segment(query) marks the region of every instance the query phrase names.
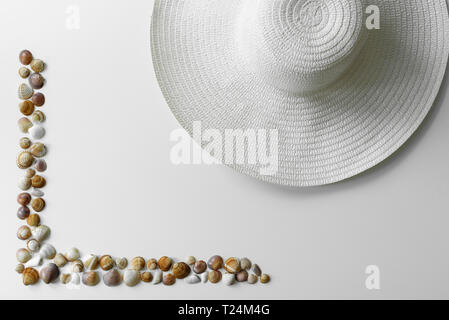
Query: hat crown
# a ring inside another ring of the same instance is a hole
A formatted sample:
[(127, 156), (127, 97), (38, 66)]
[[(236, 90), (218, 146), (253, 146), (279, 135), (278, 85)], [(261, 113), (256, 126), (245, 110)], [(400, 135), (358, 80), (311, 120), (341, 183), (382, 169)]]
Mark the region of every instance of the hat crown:
[(295, 93), (304, 93), (317, 90), (328, 86), (339, 78), (352, 64), (360, 51), (367, 36), (367, 31), (363, 23), (363, 0), (255, 0), (248, 2), (242, 9), (239, 21), (237, 40), (240, 52), (249, 65), (251, 72), (259, 74), (266, 81), (278, 88)]

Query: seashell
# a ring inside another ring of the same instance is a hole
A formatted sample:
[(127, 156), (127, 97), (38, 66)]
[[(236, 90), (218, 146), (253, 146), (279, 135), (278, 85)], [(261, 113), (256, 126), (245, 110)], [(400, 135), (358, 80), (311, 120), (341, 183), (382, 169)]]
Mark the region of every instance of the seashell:
[(39, 276), (38, 272), (34, 268), (28, 267), (23, 271), (23, 284), (27, 286), (30, 285), (32, 285), (38, 282), (39, 278)]
[(150, 271), (149, 273), (147, 270), (147, 272), (143, 272), (141, 275), (141, 280), (144, 282), (148, 283), (152, 281), (153, 277), (153, 276)]
[(18, 264), (15, 269), (16, 272), (20, 274), (22, 274), (25, 268), (23, 264)]
[(172, 285), (176, 282), (176, 278), (173, 274), (169, 273), (168, 273), (163, 276), (163, 284), (167, 286), (171, 286)]
[(61, 283), (66, 284), (70, 282), (71, 278), (71, 274), (67, 273), (63, 273), (62, 275), (61, 273), (60, 279)]
[(183, 262), (179, 262), (174, 264), (172, 270), (174, 276), (178, 279), (182, 279), (186, 277), (190, 274), (191, 271), (190, 266)]
[(30, 152), (26, 151), (23, 151), (18, 154), (16, 161), (17, 166), (21, 169), (25, 169), (30, 167), (33, 163), (34, 162), (34, 158), (32, 154)]
[(45, 101), (45, 97), (43, 93), (37, 92), (32, 96), (31, 100), (34, 105), (39, 107), (43, 105), (44, 105)]
[(84, 268), (84, 266), (81, 260), (76, 260), (72, 262), (71, 267), (72, 272), (77, 273), (83, 272)]
[(260, 278), (260, 282), (264, 284), (268, 283), (268, 281), (269, 283), (271, 279), (269, 275), (265, 274), (262, 274)]
[(240, 263), (238, 259), (234, 257), (230, 257), (232, 258), (229, 258), (225, 261), (224, 268), (228, 273), (234, 274), (240, 271)]
[(39, 225), (41, 226), (34, 227), (32, 230), (32, 234), (35, 239), (41, 242), (47, 238), (50, 234), (50, 229), (48, 226), (44, 225)]
[(23, 192), (25, 193), (20, 193), (17, 197), (17, 201), (20, 205), (24, 206), (28, 205), (31, 201), (31, 195), (29, 193)]
[(19, 141), (19, 146), (23, 149), (28, 149), (31, 145), (31, 141), (30, 139), (26, 137), (22, 137)]
[(40, 197), (44, 196), (44, 192), (42, 190), (35, 188), (33, 188), (31, 192), (31, 196), (32, 195), (36, 197)]
[(64, 267), (67, 263), (68, 262), (64, 255), (63, 255), (60, 253), (58, 253), (54, 258), (53, 262), (59, 267)]
[(100, 280), (100, 278), (97, 272), (95, 271), (87, 271), (89, 272), (84, 272), (82, 276), (82, 281), (84, 285), (90, 286), (94, 286), (98, 284)]
[(122, 281), (121, 274), (115, 269), (109, 271), (103, 275), (103, 282), (104, 282), (106, 286), (113, 287), (111, 286), (116, 286), (120, 285), (121, 281)]
[(103, 255), (99, 260), (100, 267), (104, 270), (106, 271), (112, 269), (114, 266), (114, 262), (113, 258), (109, 255)]
[(131, 267), (131, 269), (139, 271), (144, 269), (145, 267), (145, 260), (141, 257), (136, 257), (132, 259), (130, 263)]
[(200, 274), (201, 282), (203, 283), (207, 283), (208, 281), (208, 272), (202, 272), (204, 273)]
[(153, 258), (152, 258), (148, 260), (147, 265), (148, 269), (151, 270), (155, 270), (157, 267), (157, 260)]
[(223, 277), (223, 281), (225, 284), (225, 285), (229, 286), (234, 284), (235, 282), (235, 275), (231, 273), (225, 273)]
[(127, 286), (133, 287), (134, 286), (138, 284), (141, 278), (139, 271), (129, 269), (125, 271), (123, 276), (123, 280)]
[(186, 278), (186, 282), (189, 284), (195, 284), (201, 282), (201, 281), (200, 277), (194, 274), (192, 274), (192, 275)]
[(37, 142), (32, 145), (30, 149), (30, 153), (35, 157), (39, 157), (38, 158), (45, 156), (47, 152), (46, 146), (42, 143)]
[(24, 248), (21, 248), (17, 250), (16, 255), (17, 261), (21, 263), (25, 263), (27, 262), (31, 259), (31, 255), (29, 251), (28, 250)]
[(31, 101), (27, 100), (26, 100), (19, 103), (19, 110), (22, 114), (26, 116), (30, 116), (34, 111), (35, 108), (33, 103)]
[(80, 278), (79, 274), (75, 273), (72, 273), (70, 276), (70, 284), (73, 285), (79, 285), (80, 283)]
[(40, 123), (44, 122), (46, 118), (44, 113), (42, 111), (38, 110), (32, 113), (34, 114), (31, 115), (31, 119), (33, 123)]
[(52, 245), (48, 244), (44, 244), (41, 248), (39, 252), (39, 255), (43, 258), (47, 259), (51, 259), (55, 258), (56, 254), (56, 250)]
[(222, 257), (221, 257), (217, 255), (213, 255), (208, 261), (208, 267), (213, 270), (217, 270), (223, 267), (223, 261)]
[(32, 234), (31, 229), (27, 226), (26, 225), (19, 227), (19, 228), (17, 232), (17, 237), (21, 240), (26, 240), (30, 238)]
[(98, 257), (95, 255), (91, 254), (85, 257), (84, 257), (82, 261), (83, 261), (84, 265), (87, 270), (93, 270), (97, 269), (99, 262)]
[(247, 282), (250, 284), (254, 284), (258, 281), (258, 277), (254, 274), (249, 274)]
[(32, 75), (28, 78), (29, 84), (33, 89), (40, 89), (44, 86), (45, 82), (45, 80), (43, 76), (39, 73), (35, 72), (37, 73), (30, 74)]
[(185, 261), (188, 265), (192, 265), (195, 264), (196, 260), (195, 257), (192, 256), (188, 256), (185, 260)]
[(40, 223), (40, 216), (37, 214), (31, 214), (27, 219), (27, 224), (32, 227), (37, 227)]
[(38, 172), (43, 172), (47, 169), (47, 165), (45, 160), (41, 159), (37, 159), (35, 164), (34, 167)]
[(262, 273), (260, 267), (256, 264), (254, 264), (251, 269), (251, 270), (256, 276), (260, 277)]
[(19, 58), (20, 62), (24, 65), (29, 65), (33, 59), (33, 57), (32, 53), (28, 50), (22, 50), (19, 55)]
[(39, 175), (35, 175), (31, 180), (31, 183), (32, 187), (37, 188), (41, 188), (45, 186), (46, 184), (46, 179)]
[(20, 67), (18, 71), (19, 76), (24, 79), (28, 78), (31, 72), (28, 68), (24, 67)]
[(123, 257), (124, 258), (117, 258), (115, 262), (116, 262), (117, 267), (120, 269), (125, 269), (128, 265), (128, 261), (127, 259)]
[(45, 136), (45, 131), (44, 127), (37, 125), (29, 129), (29, 133), (33, 139), (39, 140)]
[(23, 177), (19, 179), (18, 183), (18, 187), (22, 190), (26, 191), (27, 190), (32, 186), (32, 182), (31, 179), (24, 177)]
[(217, 283), (221, 280), (222, 276), (222, 273), (219, 271), (217, 270), (213, 270), (208, 273), (208, 280), (212, 283)]
[(44, 267), (40, 270), (40, 278), (47, 284), (51, 283), (52, 282), (57, 279), (58, 279), (60, 272), (58, 267), (53, 263), (50, 263)]
[(33, 210), (37, 212), (41, 212), (44, 208), (45, 207), (45, 203), (44, 199), (40, 198), (36, 198), (31, 201), (31, 206)]
[(162, 271), (166, 271), (170, 270), (170, 268), (172, 264), (172, 259), (166, 256), (162, 256), (158, 261), (158, 265), (159, 267)]
[(25, 173), (25, 177), (28, 178), (32, 179), (31, 178), (36, 174), (36, 172), (34, 169), (30, 168), (27, 168), (29, 169), (26, 169)]
[(68, 261), (72, 262), (80, 258), (80, 254), (78, 249), (73, 247), (69, 249), (64, 255)]
[(248, 272), (246, 270), (243, 270), (239, 271), (236, 275), (236, 280), (239, 282), (244, 282), (248, 280)]
[(252, 265), (251, 261), (247, 258), (245, 257), (240, 260), (240, 266), (241, 270), (248, 270), (250, 269)]
[(194, 272), (198, 274), (200, 274), (206, 271), (207, 267), (207, 265), (205, 261), (201, 260), (197, 261), (196, 261), (193, 267)]
[(38, 252), (40, 249), (40, 242), (35, 239), (29, 239), (27, 243), (27, 248), (32, 252)]
[(26, 219), (28, 218), (30, 214), (30, 210), (29, 208), (25, 206), (20, 206), (17, 212), (17, 217), (22, 220)]
[(43, 260), (41, 259), (43, 258), (39, 255), (34, 255), (26, 264), (25, 262), (25, 267), (37, 267), (41, 265)]
[(43, 71), (45, 67), (45, 64), (42, 60), (38, 59), (33, 59), (30, 64), (31, 69), (35, 72), (39, 73)]
[(155, 285), (161, 283), (162, 279), (162, 275), (163, 276), (161, 271), (159, 270), (157, 270), (154, 275), (154, 279), (153, 284)]
[(34, 90), (26, 84), (24, 83), (23, 83), (19, 86), (18, 91), (18, 95), (19, 99), (24, 100), (26, 100), (32, 97), (34, 93)]

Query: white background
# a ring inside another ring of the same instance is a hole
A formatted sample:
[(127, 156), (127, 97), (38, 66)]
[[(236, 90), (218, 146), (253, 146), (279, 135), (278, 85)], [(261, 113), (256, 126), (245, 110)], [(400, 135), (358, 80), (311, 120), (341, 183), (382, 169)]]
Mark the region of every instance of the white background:
[[(449, 99), (446, 79), (435, 107), (418, 132), (399, 152), (379, 166), (357, 177), (335, 185), (306, 189), (290, 189), (264, 183), (239, 174), (223, 166), (173, 166), (169, 159), (170, 147), (169, 134), (179, 126), (166, 105), (156, 82), (151, 62), (149, 29), (153, 1), (2, 0), (0, 7), (1, 127), (0, 187), (1, 211), (0, 236), (0, 298), (133, 298), (137, 299), (182, 298), (258, 299), (269, 298), (449, 298), (449, 198), (449, 145)], [(45, 143), (49, 146), (46, 196), (47, 208), (42, 214), (43, 222), (52, 228), (50, 242), (62, 251), (76, 245), (83, 253), (108, 254), (131, 258), (137, 254), (147, 258), (167, 255), (177, 258), (193, 255), (205, 259), (214, 254), (226, 256), (247, 256), (273, 277), (270, 285), (239, 285), (232, 287), (211, 284), (190, 286), (181, 282), (172, 287), (141, 284), (134, 288), (123, 286), (111, 289), (103, 286), (70, 290), (59, 284), (24, 287), (15, 271), (15, 251), (24, 244), (14, 236), (21, 223), (16, 217), (17, 181), (22, 172), (14, 165), (20, 134), (15, 123), (20, 116), (16, 91), (20, 82), (18, 52), (26, 47), (49, 64), (44, 74), (48, 82), (43, 90), (48, 100), (42, 109), (47, 115)], [(365, 288), (365, 268), (373, 263), (381, 269), (381, 291), (370, 291)], [(81, 22), (79, 31), (66, 29), (67, 9), (69, 5), (79, 5)]]

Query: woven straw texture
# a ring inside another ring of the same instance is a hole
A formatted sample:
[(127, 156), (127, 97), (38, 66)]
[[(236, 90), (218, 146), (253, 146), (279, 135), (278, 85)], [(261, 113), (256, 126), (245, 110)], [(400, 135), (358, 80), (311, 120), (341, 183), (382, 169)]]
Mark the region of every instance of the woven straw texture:
[[(260, 166), (249, 164), (231, 165), (234, 169), (265, 181), (291, 186), (313, 186), (333, 183), (351, 177), (377, 164), (389, 156), (409, 138), (423, 120), (434, 102), (445, 72), (449, 50), (449, 18), (445, 0), (234, 0), (156, 0), (152, 19), (151, 44), (156, 76), (169, 106), (180, 124), (191, 134), (193, 121), (201, 121), (203, 129), (277, 129), (279, 133), (279, 168), (275, 175), (261, 175)], [(380, 30), (368, 30), (365, 26), (367, 4), (380, 7), (381, 25)]]

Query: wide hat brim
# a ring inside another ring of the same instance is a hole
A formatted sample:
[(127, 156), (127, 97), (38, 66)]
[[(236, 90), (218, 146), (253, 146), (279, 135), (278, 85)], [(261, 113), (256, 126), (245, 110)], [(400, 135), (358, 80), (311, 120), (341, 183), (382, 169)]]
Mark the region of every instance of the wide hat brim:
[(203, 129), (277, 129), (279, 134), (279, 166), (275, 175), (262, 175), (259, 164), (231, 164), (234, 169), (265, 181), (291, 186), (313, 186), (333, 183), (358, 174), (386, 159), (406, 141), (422, 122), (435, 100), (445, 73), (449, 50), (449, 19), (445, 0), (408, 0), (388, 1), (374, 0), (369, 2), (381, 9), (381, 29), (369, 31), (369, 37), (349, 71), (329, 87), (308, 95), (293, 94), (269, 85), (255, 73), (248, 70), (236, 53), (234, 34), (239, 10), (243, 0), (156, 0), (152, 19), (151, 42), (154, 67), (160, 86), (170, 108), (181, 125), (192, 135), (192, 122), (201, 121)]

